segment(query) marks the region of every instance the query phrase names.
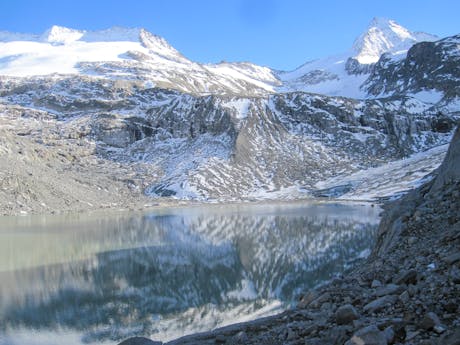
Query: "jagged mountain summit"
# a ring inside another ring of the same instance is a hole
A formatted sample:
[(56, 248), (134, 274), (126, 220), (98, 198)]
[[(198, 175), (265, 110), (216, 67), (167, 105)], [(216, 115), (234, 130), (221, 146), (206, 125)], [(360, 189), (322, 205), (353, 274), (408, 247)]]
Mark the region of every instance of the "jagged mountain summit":
[(39, 35), (0, 32), (0, 75), (15, 76), (19, 77), (54, 74), (75, 74), (117, 79), (138, 80), (150, 86), (172, 89), (197, 95), (210, 94), (249, 96), (257, 96), (280, 92), (303, 91), (329, 95), (359, 98), (372, 97), (372, 93), (367, 93), (363, 85), (383, 53), (402, 59), (410, 47), (416, 42), (436, 40), (436, 36), (417, 32), (412, 32), (390, 19), (374, 18), (366, 31), (358, 37), (349, 51), (339, 55), (307, 63), (291, 72), (280, 72), (250, 63), (238, 63), (200, 64), (187, 59), (164, 39), (139, 28), (126, 28), (116, 27), (99, 31), (86, 31), (54, 26)]
[(367, 98), (371, 96), (361, 87), (366, 81), (373, 69), (374, 64), (378, 62), (383, 53), (396, 59), (404, 58), (408, 50), (413, 44), (424, 41), (433, 41), (439, 39), (435, 36), (430, 34), (410, 31), (392, 20), (381, 18), (373, 18), (366, 31), (356, 39), (349, 51), (333, 56), (309, 62), (290, 72), (282, 72), (277, 75), (283, 82), (282, 90), (289, 91), (303, 91), (338, 96), (343, 96), (355, 98)]
[(393, 55), (404, 55), (412, 45), (419, 42), (426, 41), (434, 41), (439, 39), (437, 36), (422, 32), (412, 32), (392, 20), (384, 18), (374, 18), (371, 22), (367, 30), (355, 40), (352, 49), (355, 55), (353, 57), (361, 64), (369, 64), (376, 63), (383, 53), (390, 53)]

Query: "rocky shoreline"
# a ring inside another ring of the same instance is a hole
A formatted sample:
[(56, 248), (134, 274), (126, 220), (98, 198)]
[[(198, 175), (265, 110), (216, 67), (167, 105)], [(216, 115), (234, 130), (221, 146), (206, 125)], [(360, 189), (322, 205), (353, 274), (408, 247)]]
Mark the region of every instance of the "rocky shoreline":
[[(209, 332), (188, 336), (166, 343), (170, 345), (201, 344), (303, 344), (309, 345), (330, 344), (362, 345), (411, 344), (433, 345), (437, 344), (454, 345), (460, 344), (460, 213), (460, 128), (457, 128), (445, 160), (438, 170), (437, 175), (432, 181), (411, 192), (401, 199), (388, 206), (383, 215), (376, 246), (366, 263), (346, 276), (336, 278), (328, 284), (307, 293), (302, 297), (296, 308), (275, 316), (230, 326)], [(124, 345), (161, 344), (145, 338), (132, 338), (120, 343)]]

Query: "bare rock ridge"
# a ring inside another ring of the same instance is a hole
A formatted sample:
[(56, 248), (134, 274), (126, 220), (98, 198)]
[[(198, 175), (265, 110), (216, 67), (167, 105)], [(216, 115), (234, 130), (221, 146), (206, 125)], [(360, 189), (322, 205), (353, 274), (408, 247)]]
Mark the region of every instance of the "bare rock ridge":
[(380, 228), (380, 238), (371, 257), (359, 268), (354, 271), (304, 295), (296, 308), (272, 317), (230, 326), (210, 332), (187, 336), (167, 343), (171, 345), (190, 344), (343, 344), (351, 345), (366, 344), (457, 344), (460, 337), (460, 326), (458, 285), (460, 281), (460, 217), (458, 213), (460, 206), (460, 126), (456, 131), (444, 161), (436, 173), (436, 178), (391, 205), (385, 213)]

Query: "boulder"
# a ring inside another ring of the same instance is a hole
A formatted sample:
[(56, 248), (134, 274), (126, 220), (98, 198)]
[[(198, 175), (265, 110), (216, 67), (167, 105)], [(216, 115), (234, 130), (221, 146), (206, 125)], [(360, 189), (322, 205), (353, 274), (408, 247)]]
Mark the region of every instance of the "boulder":
[(336, 322), (340, 325), (352, 323), (354, 319), (355, 320), (359, 318), (359, 315), (355, 308), (350, 304), (346, 304), (338, 308), (335, 314)]
[(344, 344), (347, 345), (388, 345), (387, 338), (385, 333), (380, 331), (375, 325), (371, 325), (361, 329), (355, 333), (351, 339)]

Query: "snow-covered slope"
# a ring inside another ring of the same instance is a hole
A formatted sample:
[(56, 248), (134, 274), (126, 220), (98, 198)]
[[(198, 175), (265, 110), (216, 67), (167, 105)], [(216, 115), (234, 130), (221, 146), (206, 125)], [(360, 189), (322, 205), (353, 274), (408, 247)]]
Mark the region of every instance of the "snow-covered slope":
[(381, 18), (374, 18), (366, 31), (357, 38), (349, 51), (342, 54), (309, 62), (290, 72), (281, 72), (278, 76), (283, 81), (283, 85), (279, 90), (289, 91), (298, 90), (323, 94), (356, 98), (364, 98), (368, 95), (360, 87), (369, 76), (373, 64), (377, 62), (382, 54), (386, 53), (402, 59), (412, 45), (421, 41), (430, 41), (437, 40), (436, 36), (424, 33), (410, 31), (392, 20)]
[(160, 37), (152, 34), (143, 29), (129, 29), (117, 27), (95, 32), (75, 30), (63, 27), (54, 26), (41, 35), (34, 35), (0, 32), (0, 75), (23, 77), (54, 74), (79, 74), (120, 79), (140, 80), (151, 86), (158, 86), (196, 94), (208, 94), (212, 93), (227, 94), (262, 94), (273, 91), (279, 82), (269, 68), (258, 66), (248, 63), (227, 63), (203, 65), (190, 61)]
[(345, 53), (307, 63), (291, 72), (276, 72), (268, 68), (249, 63), (236, 63), (200, 64), (189, 60), (162, 38), (152, 34), (143, 29), (114, 27), (106, 30), (96, 31), (75, 30), (55, 25), (40, 35), (0, 32), (0, 75), (23, 77), (54, 74), (77, 74), (116, 79), (140, 80), (148, 85), (171, 89), (194, 94), (221, 94), (245, 96), (258, 96), (278, 92), (304, 91), (329, 95), (357, 98), (364, 98), (368, 96), (365, 90), (360, 88), (369, 76), (373, 66), (384, 52), (400, 59), (414, 43), (422, 41), (434, 41), (436, 37), (428, 34), (409, 31), (392, 20), (376, 18), (371, 23), (366, 31), (356, 39), (351, 49)]

